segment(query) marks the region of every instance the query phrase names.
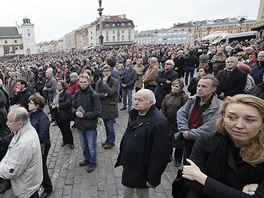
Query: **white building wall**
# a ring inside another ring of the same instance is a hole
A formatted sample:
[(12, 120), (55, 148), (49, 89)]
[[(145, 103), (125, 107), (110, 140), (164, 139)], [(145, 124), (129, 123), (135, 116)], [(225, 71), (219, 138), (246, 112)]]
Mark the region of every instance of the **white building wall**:
[(97, 46), (97, 36), (96, 29), (96, 25), (91, 25), (90, 27), (89, 25), (88, 32), (88, 46), (95, 47), (93, 46)]
[(63, 39), (64, 43), (64, 50), (67, 51), (71, 51), (69, 50), (74, 49), (76, 48), (75, 43), (75, 31), (73, 31), (69, 33), (65, 35), (64, 35)]
[(22, 24), (21, 27), (22, 36), (24, 49), (24, 54), (36, 54), (37, 52), (37, 48), (35, 40), (35, 36), (34, 25), (32, 24)]

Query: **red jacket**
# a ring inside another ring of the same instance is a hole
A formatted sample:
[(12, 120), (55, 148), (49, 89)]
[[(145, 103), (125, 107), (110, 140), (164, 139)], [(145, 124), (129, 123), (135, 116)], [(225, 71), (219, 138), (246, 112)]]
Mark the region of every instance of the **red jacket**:
[(77, 90), (78, 90), (79, 86), (79, 80), (78, 80), (74, 82), (70, 82), (68, 85), (67, 91), (68, 90), (71, 94), (73, 100), (74, 96), (74, 95)]

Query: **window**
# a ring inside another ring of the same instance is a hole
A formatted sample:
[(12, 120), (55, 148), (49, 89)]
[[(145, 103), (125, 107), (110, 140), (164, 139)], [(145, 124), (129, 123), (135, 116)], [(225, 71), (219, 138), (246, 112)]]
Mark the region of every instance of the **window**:
[(115, 41), (115, 36), (113, 36), (113, 41)]
[(106, 41), (109, 41), (109, 38), (107, 34), (106, 39)]
[(131, 37), (129, 33), (128, 38), (128, 40), (131, 40)]
[(122, 35), (122, 41), (124, 41), (124, 35)]
[(14, 43), (17, 43), (17, 40), (14, 40)]
[(226, 24), (224, 27), (225, 30), (228, 28)]
[(114, 27), (117, 25), (114, 23), (111, 25)]
[(237, 28), (237, 25), (233, 25), (233, 28)]
[(115, 34), (115, 30), (113, 30), (112, 33)]
[(28, 33), (28, 37), (30, 37), (30, 33)]
[(123, 30), (122, 28), (121, 33), (124, 33), (124, 29)]
[(7, 44), (7, 40), (5, 40), (5, 44)]
[(106, 32), (107, 36), (109, 33), (109, 31), (107, 29)]

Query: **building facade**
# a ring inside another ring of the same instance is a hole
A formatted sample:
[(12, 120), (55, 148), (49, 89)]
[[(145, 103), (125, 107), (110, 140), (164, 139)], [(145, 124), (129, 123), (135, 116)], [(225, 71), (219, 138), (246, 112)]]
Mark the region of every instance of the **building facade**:
[(204, 37), (214, 32), (219, 31), (226, 33), (230, 33), (233, 34), (243, 32), (247, 32), (251, 30), (251, 29), (255, 27), (256, 20), (248, 19), (246, 19), (243, 17), (239, 18), (228, 18), (212, 20), (194, 21), (193, 24), (195, 32), (195, 40), (200, 40)]
[[(102, 15), (102, 27), (103, 45), (106, 46), (126, 45), (130, 45), (134, 44), (134, 29), (135, 27), (133, 21), (129, 19), (127, 19), (125, 14), (121, 15), (116, 15), (112, 16), (108, 15)], [(99, 46), (100, 26), (99, 27), (100, 21), (99, 17), (97, 20), (92, 23), (91, 24), (91, 29), (93, 34), (89, 35), (88, 39), (89, 37), (88, 43), (92, 46)]]
[(14, 55), (18, 54), (22, 54), (26, 55), (33, 54), (37, 53), (37, 47), (35, 41), (35, 37), (34, 24), (31, 23), (29, 18), (27, 17), (26, 16), (23, 20), (23, 24), (21, 26), (17, 25), (12, 27), (0, 27), (0, 56)]
[(254, 28), (251, 29), (254, 30), (258, 31), (258, 35), (261, 39), (262, 38), (264, 37), (264, 0), (260, 0), (259, 8), (257, 18), (256, 23)]
[(142, 31), (138, 33), (135, 33), (134, 39), (135, 43), (135, 44), (140, 45), (144, 45), (157, 44), (157, 35), (159, 31), (160, 30), (145, 30), (147, 31)]

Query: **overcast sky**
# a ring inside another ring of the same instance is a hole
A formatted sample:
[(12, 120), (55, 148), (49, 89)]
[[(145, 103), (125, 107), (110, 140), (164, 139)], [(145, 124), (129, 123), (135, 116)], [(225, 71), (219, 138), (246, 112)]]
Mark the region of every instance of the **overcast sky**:
[[(140, 30), (167, 28), (172, 27), (174, 23), (210, 19), (245, 16), (249, 19), (256, 19), (260, 0), (160, 0), (102, 0), (102, 7), (104, 8), (103, 15), (117, 15), (126, 14), (127, 18), (133, 20), (136, 30)], [(0, 26), (15, 26), (15, 23), (21, 24), (22, 20), (25, 16), (29, 17), (35, 26), (35, 30), (36, 42), (47, 41), (63, 37), (63, 35), (76, 29), (82, 25), (92, 22), (99, 16), (97, 9), (99, 7), (98, 0), (74, 0), (72, 1), (60, 0), (2, 0), (0, 11)]]

